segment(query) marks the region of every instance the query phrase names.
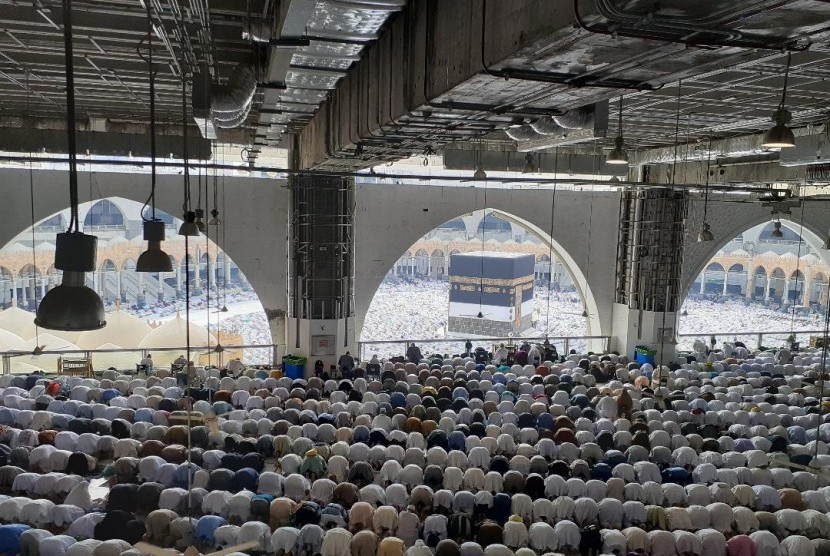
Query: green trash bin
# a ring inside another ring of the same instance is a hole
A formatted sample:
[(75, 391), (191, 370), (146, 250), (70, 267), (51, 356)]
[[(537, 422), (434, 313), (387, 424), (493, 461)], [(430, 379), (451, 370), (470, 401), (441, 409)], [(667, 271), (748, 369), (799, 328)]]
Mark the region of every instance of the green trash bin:
[(282, 358), (283, 373), (286, 376), (293, 379), (304, 378), (304, 371), (307, 360), (307, 357), (287, 355)]

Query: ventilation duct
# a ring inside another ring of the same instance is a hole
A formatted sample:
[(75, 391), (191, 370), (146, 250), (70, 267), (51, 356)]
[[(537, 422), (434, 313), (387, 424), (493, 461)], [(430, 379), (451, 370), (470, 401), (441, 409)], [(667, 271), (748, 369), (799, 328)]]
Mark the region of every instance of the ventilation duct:
[(507, 129), (506, 134), (512, 139), (516, 141), (528, 141), (540, 138), (540, 134), (536, 132), (531, 125), (520, 125), (522, 126), (512, 127)]
[(251, 109), (257, 86), (256, 70), (252, 64), (246, 63), (240, 63), (234, 69), (226, 84), (220, 85), (213, 83), (207, 67), (203, 66), (199, 72), (194, 74), (193, 85), (193, 117), (203, 136), (208, 139), (216, 139), (216, 128), (226, 129), (239, 127), (246, 120)]
[(563, 126), (556, 122), (554, 117), (546, 116), (535, 121), (530, 124), (531, 128), (537, 133), (545, 136), (556, 135), (560, 135), (564, 132)]
[(544, 116), (534, 121), (529, 124), (507, 130), (507, 135), (517, 142), (517, 150), (523, 152), (536, 151), (561, 146), (575, 144), (606, 137), (608, 122), (608, 101), (602, 101), (597, 103), (573, 109), (562, 115)]
[(552, 116), (555, 123), (566, 129), (590, 129), (594, 127), (595, 113), (595, 105), (590, 105), (571, 110), (562, 115)]

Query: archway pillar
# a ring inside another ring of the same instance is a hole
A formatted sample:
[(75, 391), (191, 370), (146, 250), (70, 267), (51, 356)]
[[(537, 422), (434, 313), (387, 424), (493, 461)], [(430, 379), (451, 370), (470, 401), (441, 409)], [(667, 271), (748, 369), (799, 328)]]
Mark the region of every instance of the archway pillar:
[[(621, 201), (617, 255), (618, 267), (611, 335), (612, 348), (632, 358), (638, 345), (657, 351), (656, 363), (665, 363), (674, 359), (681, 290), (681, 277), (687, 196), (685, 192), (657, 188), (644, 190), (626, 190)], [(702, 280), (705, 288), (705, 272)]]
[(747, 278), (745, 296), (745, 300), (750, 300), (754, 299), (755, 290), (756, 286), (756, 280), (755, 269), (751, 269), (751, 272), (747, 272)]
[(306, 376), (311, 376), (315, 361), (321, 360), (325, 368), (337, 364), (338, 358), (347, 351), (357, 356), (354, 311), (354, 182), (352, 178), (327, 176), (292, 176), (290, 180), (291, 208), (289, 287), (289, 317), (286, 323), (287, 351), (294, 355), (301, 355), (308, 358), (305, 370)]
[(729, 274), (728, 270), (725, 270), (724, 275), (724, 281), (722, 291), (722, 296), (726, 296), (728, 293), (728, 284)]

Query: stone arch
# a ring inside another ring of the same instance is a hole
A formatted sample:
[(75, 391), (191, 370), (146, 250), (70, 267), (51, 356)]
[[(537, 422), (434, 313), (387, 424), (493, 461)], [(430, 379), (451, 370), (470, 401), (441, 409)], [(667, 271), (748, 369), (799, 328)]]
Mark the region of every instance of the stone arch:
[(84, 215), (80, 217), (80, 209), (78, 217), (82, 218), (83, 228), (88, 230), (111, 229), (119, 229), (124, 227), (126, 223), (125, 211), (117, 203), (112, 200), (107, 198), (95, 202), (87, 208)]
[[(488, 221), (494, 216), (511, 224), (511, 230), (515, 229), (516, 225), (520, 226), (540, 239), (546, 250), (552, 252), (555, 260), (559, 261), (567, 272), (573, 277), (573, 285), (587, 314), (587, 335), (601, 336), (603, 332), (598, 304), (590, 285), (582, 268), (568, 251), (555, 239), (550, 236), (549, 232), (527, 219), (517, 216), (506, 210), (489, 208), (487, 217)], [(409, 240), (409, 245), (414, 245), (418, 240), (440, 225), (440, 223), (430, 228), (422, 231), (413, 230), (412, 235), (421, 234)], [(373, 282), (371, 292), (366, 291), (366, 311), (380, 284)], [(417, 258), (417, 254), (413, 257), (410, 251), (406, 250), (395, 260), (400, 261), (406, 257)], [(471, 250), (479, 250), (481, 245), (477, 242)], [(602, 349), (601, 343), (597, 343), (595, 349)], [(468, 213), (461, 218), (471, 218)], [(451, 215), (450, 220), (459, 216)], [(460, 251), (452, 250), (451, 255)], [(588, 239), (584, 235), (581, 239)], [(549, 223), (544, 225), (549, 228)]]
[(37, 302), (45, 294), (45, 283), (41, 271), (31, 263), (27, 263), (20, 268), (18, 272), (18, 280), (16, 284), (18, 305), (31, 311), (35, 310)]
[(0, 266), (0, 308), (4, 309), (10, 307), (12, 304), (12, 289), (14, 286), (15, 277), (11, 270), (3, 266)]
[(790, 274), (787, 280), (786, 285), (787, 290), (786, 295), (786, 302), (798, 305), (804, 304), (804, 298), (805, 276), (801, 270), (797, 269)]
[(817, 304), (823, 307), (825, 306), (827, 302), (828, 278), (824, 272), (819, 271), (814, 274), (812, 278), (809, 290), (807, 294), (806, 304)]
[[(696, 235), (689, 235), (684, 245), (684, 272), (681, 282), (684, 299), (702, 271), (715, 256), (738, 235), (743, 234), (745, 240), (757, 240), (760, 235), (761, 228), (757, 237), (747, 237), (747, 232), (775, 220), (780, 220), (783, 228), (800, 235), (802, 239), (825, 265), (830, 265), (830, 253), (821, 249), (826, 231), (830, 226), (830, 216), (823, 204), (817, 203), (794, 208), (790, 215), (778, 215), (774, 218), (770, 218), (769, 209), (759, 203), (743, 205), (740, 211), (734, 210), (734, 204), (709, 201), (708, 220), (715, 235), (715, 241), (710, 243), (700, 243), (696, 241)], [(693, 231), (700, 228), (703, 211), (703, 201), (693, 201), (690, 212), (694, 216), (687, 221), (687, 227)]]
[(447, 266), (446, 259), (443, 249), (435, 248), (430, 255), (430, 276), (437, 278), (441, 278), (446, 274)]

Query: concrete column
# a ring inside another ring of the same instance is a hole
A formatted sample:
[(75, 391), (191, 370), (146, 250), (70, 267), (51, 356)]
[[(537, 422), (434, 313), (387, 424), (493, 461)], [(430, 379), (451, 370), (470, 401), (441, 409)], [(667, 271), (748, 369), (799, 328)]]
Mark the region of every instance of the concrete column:
[(28, 305), (31, 309), (36, 305), (36, 276), (32, 275), (29, 279), (27, 294)]
[(752, 272), (747, 274), (747, 278), (745, 295), (745, 299), (750, 300), (754, 299), (754, 293), (756, 285), (756, 278), (753, 270)]
[[(631, 357), (636, 346), (644, 346), (657, 351), (656, 363), (666, 363), (674, 359), (680, 297), (687, 197), (685, 192), (662, 189), (625, 191), (621, 200), (619, 242), (617, 249), (619, 259), (616, 292), (612, 323), (612, 349)], [(654, 272), (653, 268), (661, 268), (661, 273)], [(704, 274), (702, 284), (706, 284)]]
[(728, 292), (728, 281), (729, 275), (728, 271), (725, 271), (724, 276), (724, 281), (722, 291), (722, 296), (726, 296)]
[(825, 285), (822, 285), (819, 298), (819, 303), (821, 307), (826, 308), (828, 303), (828, 298), (830, 293)]
[(179, 264), (175, 269), (176, 277), (176, 293), (179, 298), (182, 296), (182, 268)]
[(123, 284), (123, 270), (119, 269), (116, 271), (117, 281), (117, 288), (118, 292), (117, 296), (120, 301), (126, 301), (126, 297)]
[(16, 284), (17, 280), (13, 278), (11, 281), (11, 302), (13, 307), (17, 307), (18, 303), (17, 302), (17, 288)]
[(193, 284), (196, 289), (199, 289), (201, 286), (201, 279), (200, 274), (201, 262), (199, 258), (194, 259), (194, 269), (193, 267), (194, 275), (194, 282)]
[(804, 306), (809, 306), (812, 287), (813, 287), (812, 281), (813, 281), (812, 275), (805, 276), (805, 277), (802, 283), (801, 294), (799, 297), (800, 304)]
[(702, 296), (705, 292), (706, 288), (706, 271), (705, 268), (701, 274), (701, 281), (700, 285), (699, 292)]
[(223, 273), (223, 287), (230, 282), (230, 275), (231, 277), (230, 268), (230, 264), (226, 255), (223, 265), (222, 269)]
[(790, 303), (790, 288), (792, 281), (788, 278), (784, 278), (784, 284), (783, 293), (781, 297), (782, 303)]
[(45, 296), (47, 292), (46, 285), (46, 280), (42, 278), (40, 286), (41, 290), (41, 299)]
[(215, 290), (217, 286), (217, 279), (216, 270), (215, 266), (216, 266), (214, 259), (208, 259), (207, 264), (207, 272), (209, 283), (209, 287)]
[[(325, 366), (336, 363), (338, 358), (347, 351), (357, 356), (353, 299), (354, 253), (354, 183), (352, 178), (329, 176), (292, 176), (290, 180), (291, 188), (291, 219), (289, 285), (290, 311), (287, 326), (288, 352), (309, 357), (311, 362), (321, 359)], [(313, 369), (306, 368), (307, 375)]]

